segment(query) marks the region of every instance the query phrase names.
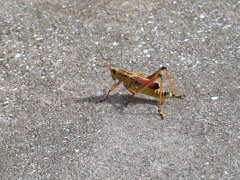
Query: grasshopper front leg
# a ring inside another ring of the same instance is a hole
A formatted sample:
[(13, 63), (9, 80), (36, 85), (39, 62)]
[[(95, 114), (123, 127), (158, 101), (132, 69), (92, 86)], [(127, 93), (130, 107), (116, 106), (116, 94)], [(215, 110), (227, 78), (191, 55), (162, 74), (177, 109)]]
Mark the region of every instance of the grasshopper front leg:
[(119, 85), (121, 84), (120, 80), (119, 82), (111, 87), (108, 92), (106, 96), (101, 100), (99, 101), (101, 102), (107, 99), (109, 95), (109, 93), (113, 90)]

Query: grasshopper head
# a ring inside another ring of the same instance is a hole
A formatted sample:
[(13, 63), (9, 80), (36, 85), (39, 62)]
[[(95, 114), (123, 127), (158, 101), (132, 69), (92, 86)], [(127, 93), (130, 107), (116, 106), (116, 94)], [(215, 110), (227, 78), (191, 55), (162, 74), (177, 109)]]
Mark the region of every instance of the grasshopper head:
[(119, 73), (119, 68), (115, 67), (111, 67), (110, 70), (111, 76), (113, 80), (116, 80)]

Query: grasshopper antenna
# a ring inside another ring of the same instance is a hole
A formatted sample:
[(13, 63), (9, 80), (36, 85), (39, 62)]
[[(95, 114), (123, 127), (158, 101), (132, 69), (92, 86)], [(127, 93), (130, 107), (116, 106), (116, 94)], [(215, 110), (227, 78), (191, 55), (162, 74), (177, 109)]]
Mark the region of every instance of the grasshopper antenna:
[(100, 51), (97, 45), (96, 46), (98, 51), (102, 57), (107, 66), (108, 69), (112, 68), (111, 67), (109, 63), (107, 62), (105, 58)]

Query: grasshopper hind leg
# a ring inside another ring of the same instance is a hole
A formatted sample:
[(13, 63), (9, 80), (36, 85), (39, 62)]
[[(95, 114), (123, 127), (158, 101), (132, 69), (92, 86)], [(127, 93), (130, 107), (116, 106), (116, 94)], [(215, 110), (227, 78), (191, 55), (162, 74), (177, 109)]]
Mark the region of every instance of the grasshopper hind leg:
[(163, 80), (163, 78), (161, 74), (159, 74), (158, 77), (160, 77), (160, 83), (159, 81), (160, 85), (160, 90), (159, 97), (158, 110), (160, 117), (161, 115), (162, 121), (164, 119), (164, 115), (161, 111), (162, 101), (163, 92), (162, 94)]

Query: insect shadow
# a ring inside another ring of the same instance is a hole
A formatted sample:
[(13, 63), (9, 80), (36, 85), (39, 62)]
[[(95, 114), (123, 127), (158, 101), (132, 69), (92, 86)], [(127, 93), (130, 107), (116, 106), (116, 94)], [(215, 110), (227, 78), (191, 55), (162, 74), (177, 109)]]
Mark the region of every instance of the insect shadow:
[(112, 94), (114, 95), (109, 95), (108, 99), (102, 102), (100, 102), (104, 95), (98, 96), (92, 96), (83, 98), (79, 98), (74, 101), (77, 103), (83, 103), (85, 102), (97, 104), (100, 103), (102, 104), (107, 103), (111, 104), (112, 106), (119, 110), (123, 110), (129, 106), (137, 104), (142, 104), (157, 105), (159, 101), (155, 100), (142, 98), (137, 96), (132, 99), (130, 103), (126, 104), (128, 96), (128, 94)]

